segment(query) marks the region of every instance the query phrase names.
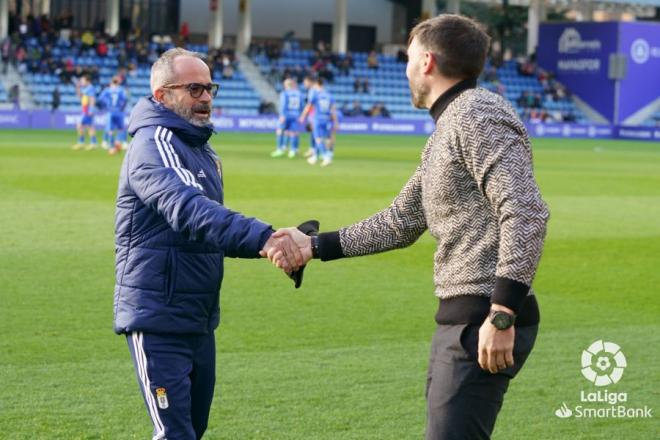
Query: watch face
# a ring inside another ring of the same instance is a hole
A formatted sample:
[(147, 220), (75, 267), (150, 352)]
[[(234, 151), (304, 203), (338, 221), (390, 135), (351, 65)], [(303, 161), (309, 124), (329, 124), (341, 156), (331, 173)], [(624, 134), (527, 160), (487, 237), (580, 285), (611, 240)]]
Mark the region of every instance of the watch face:
[(512, 323), (511, 320), (511, 316), (505, 313), (501, 312), (497, 313), (495, 313), (491, 321), (491, 322), (496, 328), (501, 329), (506, 329), (510, 327)]

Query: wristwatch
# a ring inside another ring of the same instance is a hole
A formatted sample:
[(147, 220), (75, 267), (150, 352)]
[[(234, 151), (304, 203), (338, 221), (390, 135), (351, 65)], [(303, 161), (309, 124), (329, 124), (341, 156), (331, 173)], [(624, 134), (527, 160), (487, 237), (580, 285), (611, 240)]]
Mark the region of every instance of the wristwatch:
[(314, 235), (310, 235), (311, 240), (311, 244), (312, 256), (315, 259), (319, 258), (319, 251), (318, 236)]
[(516, 316), (507, 312), (501, 311), (492, 310), (489, 315), (490, 321), (498, 330), (505, 330), (509, 328), (514, 325)]

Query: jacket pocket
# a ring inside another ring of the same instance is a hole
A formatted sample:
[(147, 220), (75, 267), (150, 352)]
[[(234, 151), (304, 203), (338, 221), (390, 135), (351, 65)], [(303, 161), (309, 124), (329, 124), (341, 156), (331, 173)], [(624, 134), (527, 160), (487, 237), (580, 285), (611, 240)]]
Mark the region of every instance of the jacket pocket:
[(177, 260), (177, 254), (176, 249), (169, 248), (167, 254), (167, 259), (165, 279), (165, 289), (166, 303), (169, 304), (171, 303), (173, 297), (176, 284)]

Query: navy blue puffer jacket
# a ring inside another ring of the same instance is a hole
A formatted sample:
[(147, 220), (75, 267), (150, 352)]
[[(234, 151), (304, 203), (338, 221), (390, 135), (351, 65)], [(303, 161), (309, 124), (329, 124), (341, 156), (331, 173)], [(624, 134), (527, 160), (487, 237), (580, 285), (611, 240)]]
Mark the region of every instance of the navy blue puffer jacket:
[(114, 294), (114, 330), (118, 333), (137, 331), (162, 333), (205, 334), (214, 330), (219, 322), (219, 292), (223, 274), (223, 257), (255, 258), (274, 230), (268, 225), (223, 207), (223, 192), (220, 161), (208, 143), (213, 128), (194, 126), (151, 98), (142, 98), (131, 112), (128, 132), (134, 137), (121, 169), (116, 207), (115, 235), (116, 239), (116, 282)]

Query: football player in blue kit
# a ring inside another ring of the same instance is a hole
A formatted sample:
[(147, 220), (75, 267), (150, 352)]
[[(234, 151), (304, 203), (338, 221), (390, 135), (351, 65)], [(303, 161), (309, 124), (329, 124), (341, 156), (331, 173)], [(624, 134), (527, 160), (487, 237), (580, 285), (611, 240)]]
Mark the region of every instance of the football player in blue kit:
[(286, 149), (289, 148), (288, 157), (293, 158), (297, 155), (299, 143), (299, 129), (298, 118), (303, 107), (303, 96), (298, 88), (295, 80), (291, 78), (287, 78), (284, 82), (284, 89), (280, 95), (280, 110), (279, 125), (276, 132), (277, 136), (277, 149), (271, 153), (271, 157), (283, 157), (286, 153)]
[(322, 159), (321, 166), (324, 167), (331, 164), (334, 156), (334, 142), (336, 129), (338, 125), (335, 102), (333, 96), (323, 87), (323, 79), (318, 77), (313, 88), (314, 92), (310, 94), (310, 98), (299, 120), (304, 121), (313, 109), (312, 120), (312, 125), (315, 147), (315, 151), (308, 159), (308, 163), (312, 165), (316, 164), (319, 158)]

